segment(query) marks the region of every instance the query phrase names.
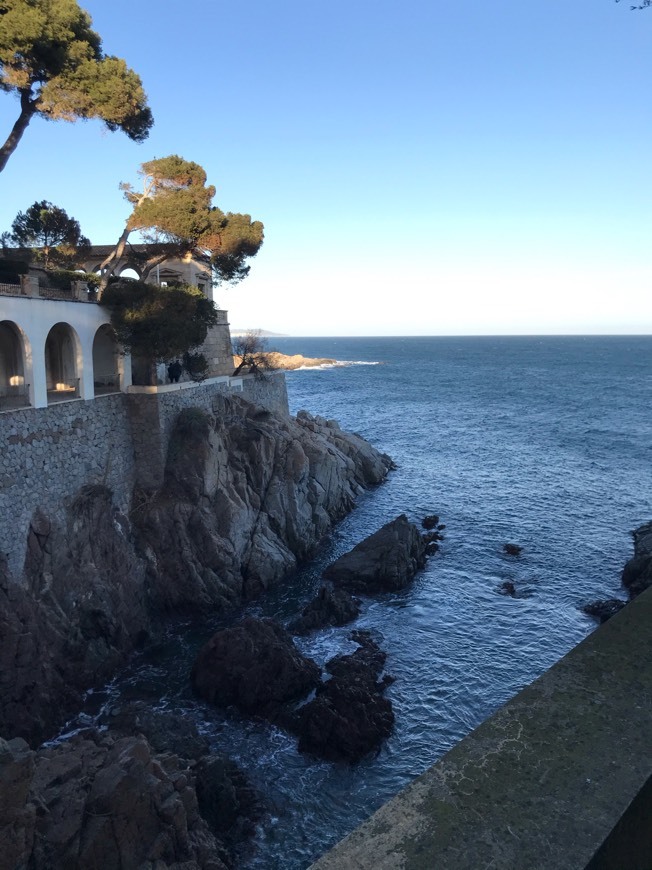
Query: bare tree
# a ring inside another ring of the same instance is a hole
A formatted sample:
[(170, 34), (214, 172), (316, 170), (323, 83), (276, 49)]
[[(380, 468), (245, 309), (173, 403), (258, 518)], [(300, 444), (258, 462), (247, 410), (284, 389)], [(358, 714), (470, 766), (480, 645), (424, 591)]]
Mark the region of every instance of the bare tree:
[(266, 341), (263, 337), (260, 330), (252, 330), (242, 335), (234, 337), (232, 344), (234, 357), (234, 361), (236, 365), (233, 376), (236, 376), (245, 370), (259, 378), (264, 378), (268, 372), (273, 371), (275, 367), (269, 353)]

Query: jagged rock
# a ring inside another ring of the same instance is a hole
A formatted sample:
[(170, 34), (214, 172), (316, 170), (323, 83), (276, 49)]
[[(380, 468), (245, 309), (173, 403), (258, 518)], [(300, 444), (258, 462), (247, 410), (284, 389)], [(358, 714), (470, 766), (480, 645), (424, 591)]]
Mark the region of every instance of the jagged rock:
[(176, 609), (209, 605), (227, 606), (256, 596), (307, 558), (318, 541), (353, 507), (355, 497), (365, 488), (382, 482), (393, 463), (358, 436), (343, 432), (336, 423), (300, 411), (296, 419), (280, 418), (237, 397), (215, 397), (215, 414), (208, 427), (187, 427), (182, 414), (171, 442), (163, 490), (137, 516), (139, 534), (148, 554), (152, 585), (167, 608)]
[(409, 522), (405, 515), (401, 515), (364, 540), (348, 553), (339, 558), (326, 569), (323, 576), (337, 587), (345, 588), (355, 592), (370, 594), (387, 591), (396, 591), (403, 588), (410, 582), (417, 570), (424, 566), (426, 545), (417, 527)]
[(306, 634), (315, 629), (330, 626), (341, 626), (354, 620), (360, 612), (361, 602), (345, 590), (334, 589), (329, 586), (322, 586), (317, 595), (303, 610), (301, 616), (288, 624), (288, 630), (296, 635)]
[(55, 722), (69, 710), (79, 705), (83, 688), (109, 677), (130, 651), (144, 639), (152, 627), (144, 585), (144, 566), (135, 556), (127, 519), (114, 508), (110, 491), (104, 486), (84, 486), (70, 507), (68, 529), (56, 528), (37, 510), (30, 527), (23, 585), (9, 580), (3, 563), (0, 567), (0, 731), (39, 741), (48, 736)]
[(246, 776), (233, 761), (223, 756), (211, 755), (201, 760), (194, 771), (196, 779), (196, 789), (200, 813), (213, 830), (228, 847), (233, 848), (254, 833), (254, 822), (262, 816), (263, 806), (261, 798)]
[(275, 720), (285, 702), (301, 698), (320, 683), (320, 670), (316, 663), (301, 654), (287, 631), (272, 620), (248, 617), (236, 626), (217, 632), (199, 652), (191, 673), (191, 681), (194, 689), (202, 698), (220, 706), (234, 705), (243, 712)]
[(511, 581), (505, 581), (499, 586), (498, 590), (501, 594), (510, 596), (515, 598), (516, 594), (515, 584)]
[(84, 870), (99, 866), (104, 870), (139, 870), (144, 866), (155, 866), (159, 870), (183, 866), (184, 870), (227, 870), (221, 855), (228, 860), (228, 855), (199, 813), (193, 773), (174, 756), (154, 756), (144, 738), (115, 739), (94, 734), (32, 753), (23, 742), (0, 743), (0, 801), (10, 801), (12, 809), (2, 815), (0, 839), (2, 867), (28, 867), (32, 870)]
[(600, 623), (604, 623), (623, 608), (627, 602), (617, 599), (595, 601), (587, 604), (582, 607), (583, 612), (598, 619)]
[(67, 714), (80, 705), (82, 691), (107, 679), (133, 649), (154, 632), (165, 612), (226, 610), (254, 596), (289, 573), (350, 508), (363, 488), (381, 483), (393, 463), (358, 436), (343, 432), (336, 423), (301, 412), (295, 420), (279, 417), (236, 396), (214, 396), (214, 418), (195, 408), (180, 416), (170, 442), (165, 480), (160, 492), (136, 493), (129, 519), (115, 508), (110, 490), (101, 485), (85, 486), (67, 509), (67, 523), (36, 510), (30, 527), (24, 575), (20, 582), (9, 578), (0, 553), (0, 732), (39, 742), (51, 735)]
[(325, 665), (333, 678), (319, 686), (315, 698), (300, 709), (295, 727), (300, 736), (299, 750), (331, 760), (355, 761), (378, 749), (392, 731), (394, 718), (391, 702), (381, 694), (392, 680), (389, 676), (378, 682), (387, 656), (371, 638), (368, 632), (353, 632), (352, 639), (361, 645), (353, 654), (336, 657)]
[(631, 600), (652, 585), (652, 521), (639, 527), (632, 533), (634, 541), (634, 557), (627, 562), (623, 570), (622, 579), (622, 584), (628, 591)]
[(505, 543), (503, 549), (507, 555), (516, 556), (520, 555), (523, 549), (523, 547), (519, 545), (511, 543)]
[(423, 518), (422, 523), (422, 527), (427, 530), (431, 530), (437, 528), (439, 523), (440, 519), (438, 515), (430, 515)]

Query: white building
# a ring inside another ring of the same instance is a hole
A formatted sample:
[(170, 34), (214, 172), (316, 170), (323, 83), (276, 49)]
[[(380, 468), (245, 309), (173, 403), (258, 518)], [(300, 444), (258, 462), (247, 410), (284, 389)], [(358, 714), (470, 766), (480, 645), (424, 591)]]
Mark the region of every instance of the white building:
[[(75, 282), (63, 289), (50, 286), (45, 270), (31, 267), (28, 275), (10, 276), (6, 283), (0, 283), (0, 411), (26, 407), (45, 407), (56, 402), (73, 399), (90, 399), (112, 392), (133, 391), (130, 355), (122, 353), (114, 335), (107, 310), (97, 303), (97, 294), (90, 292), (85, 282)], [(227, 312), (219, 311), (219, 324), (212, 329), (202, 349), (209, 361), (209, 375), (214, 378), (233, 374), (233, 368)], [(200, 286), (212, 298), (210, 271), (206, 264), (189, 258), (184, 261), (170, 260), (160, 266), (158, 272), (160, 283), (181, 280)], [(106, 254), (103, 246), (93, 249), (88, 271), (94, 271)], [(116, 274), (132, 274), (134, 265), (128, 253), (118, 265)], [(165, 367), (160, 369), (160, 381), (165, 383)]]

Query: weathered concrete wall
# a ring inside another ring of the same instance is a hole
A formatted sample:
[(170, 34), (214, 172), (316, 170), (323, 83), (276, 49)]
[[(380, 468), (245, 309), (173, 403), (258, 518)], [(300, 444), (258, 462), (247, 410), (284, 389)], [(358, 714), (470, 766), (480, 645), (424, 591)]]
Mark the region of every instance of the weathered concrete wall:
[(541, 677), (514, 698), (353, 833), (313, 865), (314, 870), (465, 870), (484, 868), (514, 870), (648, 870), (652, 865), (652, 746), (649, 736), (652, 708), (652, 592), (650, 588), (592, 634)]
[(84, 484), (104, 482), (113, 490), (115, 503), (124, 511), (128, 510), (134, 481), (134, 457), (125, 399), (122, 394), (114, 394), (88, 401), (75, 401), (56, 404), (46, 408), (33, 408), (0, 415), (0, 551), (6, 556), (11, 574), (17, 577), (22, 568), (30, 519), (38, 506), (54, 520), (63, 522), (67, 500)]

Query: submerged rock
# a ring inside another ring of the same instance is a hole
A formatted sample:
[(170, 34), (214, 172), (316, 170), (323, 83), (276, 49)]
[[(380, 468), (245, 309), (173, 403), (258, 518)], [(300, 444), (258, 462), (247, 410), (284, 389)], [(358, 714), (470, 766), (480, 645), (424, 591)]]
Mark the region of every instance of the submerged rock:
[(503, 549), (507, 555), (516, 556), (520, 555), (523, 550), (522, 546), (512, 543), (505, 543)]
[(357, 761), (369, 753), (378, 751), (383, 741), (392, 732), (394, 717), (391, 702), (383, 696), (384, 689), (392, 682), (392, 678), (378, 679), (383, 669), (386, 655), (365, 631), (356, 631), (350, 637), (361, 645), (353, 654), (338, 656), (327, 663), (326, 668), (332, 678), (319, 686), (315, 698), (300, 709), (296, 725), (299, 736), (299, 750), (330, 760)]
[(210, 744), (207, 738), (200, 735), (194, 722), (191, 717), (183, 713), (167, 710), (154, 710), (141, 700), (112, 708), (100, 718), (100, 724), (109, 728), (114, 735), (128, 736), (143, 735), (155, 752), (171, 752), (183, 758), (197, 760), (210, 752)]
[(322, 586), (317, 595), (303, 610), (301, 616), (289, 623), (288, 630), (297, 635), (306, 634), (313, 630), (330, 626), (341, 626), (354, 620), (359, 614), (361, 602), (345, 590), (334, 589), (329, 586)]
[(617, 599), (611, 599), (607, 600), (600, 600), (589, 603), (582, 607), (582, 611), (587, 614), (598, 619), (600, 623), (604, 623), (623, 608), (627, 602)]
[(305, 656), (297, 649), (288, 632), (272, 620), (249, 617), (237, 625), (217, 632), (199, 652), (191, 673), (191, 681), (194, 689), (203, 699), (220, 706), (233, 705), (245, 713), (275, 720), (287, 702), (303, 697), (320, 683), (321, 672), (317, 664)]
[(368, 594), (399, 590), (405, 587), (412, 579), (417, 571), (425, 565), (426, 557), (426, 545), (418, 528), (407, 520), (406, 515), (401, 515), (360, 543), (352, 550), (331, 564), (324, 573), (324, 578), (338, 587)]

